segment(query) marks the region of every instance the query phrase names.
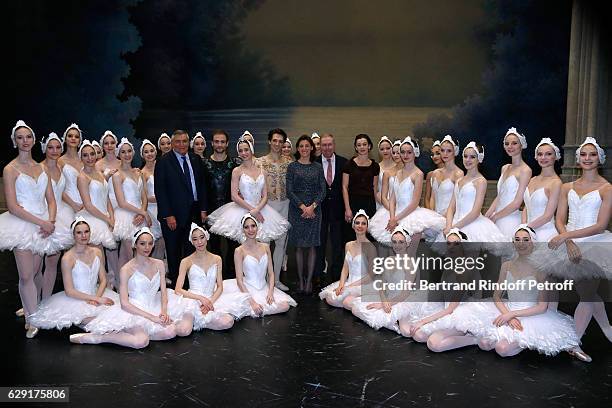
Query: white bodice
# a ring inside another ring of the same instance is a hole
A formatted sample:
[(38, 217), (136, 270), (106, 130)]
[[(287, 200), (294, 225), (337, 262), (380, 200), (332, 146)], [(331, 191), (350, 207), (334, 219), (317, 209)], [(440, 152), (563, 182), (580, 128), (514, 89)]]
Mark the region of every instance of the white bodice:
[(56, 182), (52, 177), (51, 179), (54, 195), (56, 202), (56, 206), (58, 206), (59, 207), (62, 203), (62, 194), (65, 190), (66, 186), (66, 179), (62, 171), (60, 174), (60, 179)]
[(438, 214), (445, 215), (451, 200), (454, 190), (455, 185), (450, 178), (444, 179), (440, 184), (435, 177), (432, 177), (432, 189), (434, 193), (434, 200), (435, 204), (434, 209)]
[(136, 207), (140, 208), (142, 205), (142, 201), (141, 196), (143, 189), (143, 184), (142, 179), (143, 178), (139, 177), (137, 182), (126, 176), (122, 184), (122, 189), (124, 196), (125, 200), (130, 204)]
[[(112, 182), (112, 175), (108, 184), (108, 196), (110, 200), (112, 208), (117, 208), (118, 206), (115, 193), (114, 190), (114, 186)], [(111, 168), (107, 168), (102, 172), (106, 180), (106, 178), (111, 170), (113, 170)]]
[(599, 190), (594, 190), (579, 197), (575, 190), (571, 189), (568, 194), (568, 205), (569, 209), (567, 229), (570, 230), (582, 229), (594, 225), (597, 221), (602, 201)]
[(528, 219), (528, 223), (538, 218), (544, 214), (546, 207), (548, 203), (548, 198), (545, 193), (545, 189), (542, 187), (530, 194), (529, 189), (530, 188), (526, 188), (524, 194), (524, 201), (527, 212)]
[(103, 182), (96, 180), (91, 180), (89, 184), (89, 191), (90, 199), (93, 205), (99, 210), (103, 213), (108, 215), (107, 203), (108, 197), (108, 184), (105, 179)]
[(217, 275), (217, 264), (215, 263), (210, 265), (206, 272), (200, 267), (198, 265), (192, 264), (188, 272), (189, 286), (189, 291), (205, 297), (211, 297), (215, 291)]
[(32, 214), (37, 215), (41, 215), (45, 213), (47, 207), (45, 195), (48, 182), (48, 175), (43, 171), (36, 179), (24, 173), (20, 173), (17, 177), (15, 182), (15, 186), (17, 203), (27, 211)]
[(350, 284), (359, 280), (362, 279), (366, 272), (364, 266), (362, 262), (363, 258), (363, 254), (356, 255), (354, 258), (348, 250), (345, 255), (345, 259), (348, 265), (349, 271), (347, 279), (345, 284)]
[(395, 196), (396, 204), (396, 208), (395, 213), (397, 214), (405, 209), (409, 205), (412, 200), (414, 191), (414, 184), (412, 181), (411, 177), (407, 177), (400, 182), (396, 177), (393, 181), (393, 187)]
[(459, 187), (459, 183), (455, 184), (455, 207), (454, 222), (463, 218), (471, 211), (474, 206), (476, 198), (476, 188), (473, 184), (474, 180), (470, 180), (472, 181), (467, 182), (461, 187)]
[(74, 288), (78, 291), (90, 295), (95, 295), (96, 293), (98, 277), (100, 265), (100, 260), (96, 255), (90, 267), (84, 262), (77, 259), (71, 273)]
[(157, 270), (152, 279), (150, 279), (145, 275), (139, 271), (135, 271), (129, 279), (128, 282), (128, 294), (130, 302), (131, 302), (142, 308), (148, 309), (152, 308), (156, 301), (156, 295), (160, 288), (160, 274)]
[(261, 200), (263, 189), (265, 186), (265, 180), (262, 172), (256, 179), (255, 179), (244, 173), (242, 173), (239, 180), (239, 190), (242, 197), (247, 203), (253, 206), (257, 206), (257, 205)]
[(523, 286), (518, 286), (511, 290), (507, 290), (508, 301), (507, 305), (511, 310), (524, 309), (534, 306), (538, 301), (538, 289), (529, 289), (529, 281), (536, 281), (535, 277), (531, 275), (520, 279), (515, 279), (509, 270), (507, 273), (506, 282), (515, 283), (523, 281)]
[(243, 259), (243, 269), (244, 281), (250, 286), (258, 290), (263, 289), (267, 284), (266, 278), (268, 262), (268, 257), (267, 254), (258, 259), (251, 255), (245, 255)]
[(384, 175), (384, 168), (383, 170), (381, 166), (378, 177), (378, 191), (381, 192), (382, 192), (382, 187)]
[(82, 200), (79, 192), (77, 186), (77, 179), (80, 171), (75, 168), (71, 165), (66, 163), (62, 169), (65, 179), (65, 191), (72, 201), (79, 204), (82, 204)]
[(147, 178), (146, 186), (147, 192), (147, 196), (150, 197), (155, 197), (154, 188), (154, 177), (155, 176), (151, 175)]
[(497, 209), (498, 211), (504, 208), (512, 202), (516, 196), (519, 186), (519, 182), (516, 176), (512, 175), (507, 177), (502, 181), (502, 177), (498, 180), (497, 187), (497, 192), (499, 200), (498, 202)]

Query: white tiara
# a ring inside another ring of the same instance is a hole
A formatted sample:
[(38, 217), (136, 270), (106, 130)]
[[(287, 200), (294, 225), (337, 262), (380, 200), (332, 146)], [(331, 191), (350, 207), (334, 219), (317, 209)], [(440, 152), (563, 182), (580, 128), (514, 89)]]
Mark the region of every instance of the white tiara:
[(408, 144), (410, 144), (413, 148), (413, 150), (416, 158), (420, 156), (420, 149), (415, 140), (413, 140), (410, 136), (406, 136), (402, 141), (400, 146), (407, 143)]
[(127, 138), (123, 137), (120, 142), (120, 143), (116, 145), (115, 152), (115, 156), (117, 156), (118, 157), (121, 147), (126, 144), (130, 145), (132, 148), (133, 151), (134, 149), (134, 147), (132, 143)]
[(132, 241), (132, 248), (135, 248), (138, 238), (145, 233), (150, 235), (153, 239), (154, 242), (155, 240), (154, 236), (151, 230), (147, 227), (143, 227), (137, 231), (133, 236)]
[(515, 236), (517, 232), (523, 230), (527, 232), (528, 232), (532, 241), (535, 242), (537, 241), (535, 230), (527, 225), (528, 224), (521, 224), (517, 226), (514, 233)]
[(485, 154), (484, 153), (484, 146), (482, 154), (479, 150), (475, 142), (474, 141), (470, 141), (465, 147), (464, 146), (463, 153), (469, 148), (473, 148), (476, 151), (477, 155), (478, 162), (481, 163), (483, 162)]
[(63, 134), (62, 141), (64, 144), (68, 131), (72, 129), (76, 129), (79, 133), (79, 136), (82, 140), (82, 132), (78, 125), (76, 123), (72, 123), (64, 132)]
[(45, 154), (48, 143), (52, 140), (57, 140), (60, 144), (62, 154), (64, 150), (63, 145), (63, 143), (59, 136), (54, 132), (51, 132), (46, 139), (41, 140), (40, 145), (41, 143), (41, 149), (43, 154)]
[(199, 132), (201, 131), (197, 132), (193, 139), (190, 142), (190, 148), (193, 149), (194, 147), (194, 142), (196, 138), (200, 138), (204, 141), (204, 145), (206, 148), (206, 140), (202, 133), (203, 132)]
[(23, 120), (18, 120), (12, 130), (11, 136), (12, 144), (13, 142), (13, 147), (16, 148), (17, 147), (15, 139), (15, 133), (18, 128), (23, 127), (29, 129), (32, 134), (35, 143), (36, 139), (35, 134), (31, 127), (26, 124)]
[(160, 143), (162, 138), (169, 138), (167, 139), (171, 140), (170, 136), (166, 133), (162, 133), (158, 139), (157, 144), (158, 149), (162, 150), (161, 149), (161, 145)]
[(236, 150), (238, 154), (239, 152), (239, 145), (242, 143), (247, 143), (249, 147), (252, 154), (254, 154), (254, 149), (253, 145), (250, 140), (243, 138), (243, 136), (241, 136), (238, 140), (236, 144)]
[(380, 139), (378, 143), (378, 147), (380, 148), (381, 143), (385, 141), (392, 145), (393, 145), (393, 143), (390, 139), (390, 138), (385, 135), (383, 135)]
[(83, 147), (89, 146), (95, 149), (93, 146), (93, 144), (88, 140), (86, 139), (82, 141), (80, 146), (78, 150), (78, 154), (79, 158), (82, 158), (82, 150), (85, 148)]
[(550, 138), (542, 138), (540, 142), (537, 145), (535, 149), (535, 154), (534, 158), (537, 159), (537, 151), (540, 146), (544, 145), (548, 145), (552, 147), (554, 149), (555, 153), (555, 160), (560, 160), (561, 157), (560, 150), (552, 141)]
[(352, 226), (354, 226), (355, 221), (357, 217), (362, 216), (363, 216), (367, 219), (368, 225), (370, 219), (366, 212), (362, 209), (359, 209), (352, 219)]
[(509, 128), (504, 137), (504, 142), (509, 135), (516, 135), (518, 138), (521, 145), (522, 149), (526, 149), (527, 147), (527, 141), (525, 136), (519, 133), (515, 127), (510, 127), (512, 128)]
[(104, 140), (107, 136), (111, 136), (115, 141), (115, 142), (117, 146), (118, 140), (118, 139), (116, 135), (111, 131), (110, 130), (106, 130), (102, 136), (100, 140), (100, 145), (103, 146), (104, 144)]
[(259, 226), (259, 223), (255, 217), (249, 212), (245, 214), (244, 214), (241, 219), (241, 226), (243, 226), (247, 219), (251, 219), (255, 222), (256, 226)]
[(582, 143), (576, 151), (576, 160), (577, 164), (579, 162), (579, 158), (580, 152), (583, 147), (588, 144), (591, 144), (595, 146), (598, 153), (599, 159), (600, 164), (604, 164), (606, 159), (606, 155), (604, 149), (600, 147), (595, 138), (591, 137), (586, 137), (585, 141)]
[(401, 233), (405, 238), (408, 246), (409, 245), (410, 245), (412, 241), (412, 237), (411, 236), (403, 227), (399, 226), (398, 226), (392, 231), (391, 236), (392, 236), (397, 233)]

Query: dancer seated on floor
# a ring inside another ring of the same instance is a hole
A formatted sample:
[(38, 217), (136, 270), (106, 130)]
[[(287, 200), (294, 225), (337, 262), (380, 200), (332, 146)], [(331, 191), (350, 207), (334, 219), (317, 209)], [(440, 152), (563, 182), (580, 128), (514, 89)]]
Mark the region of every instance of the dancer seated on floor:
[(135, 249), (135, 257), (126, 263), (120, 270), (120, 303), (110, 306), (84, 327), (89, 333), (82, 333), (69, 336), (72, 343), (88, 344), (111, 343), (133, 348), (145, 348), (151, 340), (165, 340), (180, 336), (188, 336), (192, 330), (192, 320), (182, 319), (188, 304), (182, 297), (175, 295), (174, 290), (166, 289), (164, 265), (162, 261), (150, 257), (154, 244), (153, 234), (147, 226), (137, 232), (133, 238), (132, 245)]
[[(463, 311), (470, 317), (457, 322), (455, 329), (471, 334), (479, 339), (478, 345), (484, 350), (494, 350), (502, 357), (513, 356), (528, 348), (550, 356), (565, 350), (580, 360), (590, 362), (591, 358), (579, 348), (580, 341), (575, 329), (574, 321), (570, 316), (555, 310), (549, 310), (546, 293), (535, 288), (529, 289), (529, 281), (544, 282), (545, 275), (534, 268), (530, 256), (533, 252), (536, 235), (535, 230), (525, 224), (520, 224), (514, 235), (514, 247), (518, 255), (515, 259), (503, 263), (500, 270), (499, 281), (515, 285), (513, 289), (507, 290), (508, 300), (502, 300), (502, 291), (495, 290), (492, 301), (470, 302)], [(440, 333), (434, 333), (429, 340), (434, 347), (449, 350), (463, 345), (450, 342)]]
[[(407, 337), (411, 337), (418, 342), (427, 342), (429, 347), (434, 351), (445, 351), (429, 345), (434, 333), (439, 337), (441, 333), (446, 337), (451, 339), (462, 346), (473, 345), (477, 344), (477, 339), (455, 329), (455, 321), (466, 316), (463, 310), (468, 299), (480, 297), (478, 292), (464, 291), (445, 291), (443, 294), (444, 302), (431, 301), (420, 303), (421, 307), (414, 312), (398, 320), (401, 334)], [(462, 231), (452, 228), (446, 236), (447, 242), (447, 256), (454, 257), (465, 257), (465, 251), (461, 243), (469, 238)], [(473, 269), (460, 273), (450, 270), (445, 270), (441, 278), (442, 282), (465, 283), (480, 280), (480, 274)]]
[(321, 290), (319, 297), (327, 302), (330, 306), (341, 307), (351, 310), (353, 305), (355, 298), (361, 295), (361, 286), (371, 282), (370, 272), (373, 260), (377, 255), (374, 245), (367, 239), (366, 235), (368, 228), (369, 218), (365, 211), (361, 209), (353, 216), (352, 225), (356, 235), (356, 240), (347, 243), (345, 247), (345, 259), (341, 273), (340, 280), (329, 285)]
[[(220, 256), (210, 253), (207, 249), (207, 244), (210, 237), (209, 232), (192, 222), (189, 236), (192, 244), (196, 250), (193, 254), (183, 259), (180, 264), (178, 278), (174, 292), (185, 297), (191, 304), (191, 312), (185, 314), (184, 320), (192, 319), (195, 331), (204, 328), (214, 330), (224, 330), (232, 327), (235, 319), (241, 318), (250, 314), (249, 296), (245, 293), (235, 293), (229, 294), (224, 291), (222, 272), (222, 261)], [(182, 289), (187, 276), (189, 283), (189, 290)]]
[[(408, 298), (416, 295), (417, 291), (404, 288), (395, 288), (391, 286), (376, 291), (373, 285), (367, 288), (372, 290), (372, 294), (367, 294), (354, 299), (352, 309), (352, 313), (373, 328), (379, 330), (381, 326), (399, 333), (398, 319), (400, 315), (408, 313), (419, 304)], [(393, 231), (391, 235), (391, 242), (394, 253), (401, 256), (414, 257), (422, 234), (416, 234), (412, 236), (399, 225)], [(401, 285), (408, 282), (416, 282), (418, 269), (405, 268), (398, 266), (390, 270), (385, 270), (381, 275), (377, 275), (374, 279), (380, 279), (379, 283)]]
[(119, 302), (119, 295), (106, 288), (106, 273), (104, 265), (104, 258), (102, 250), (94, 246), (89, 246), (90, 227), (83, 217), (77, 217), (70, 227), (75, 241), (75, 246), (63, 254), (61, 266), (64, 291), (57, 293), (40, 303), (37, 310), (31, 317), (32, 324), (36, 327), (46, 329), (51, 329), (55, 328), (59, 330), (75, 325), (85, 325), (109, 306)]
[(240, 221), (245, 238), (244, 243), (235, 250), (234, 255), (236, 278), (224, 281), (224, 293), (230, 294), (241, 293), (249, 294), (250, 316), (256, 317), (287, 312), (290, 306), (297, 306), (297, 302), (290, 296), (275, 287), (274, 277), (269, 246), (256, 241), (259, 225), (255, 217), (247, 212)]

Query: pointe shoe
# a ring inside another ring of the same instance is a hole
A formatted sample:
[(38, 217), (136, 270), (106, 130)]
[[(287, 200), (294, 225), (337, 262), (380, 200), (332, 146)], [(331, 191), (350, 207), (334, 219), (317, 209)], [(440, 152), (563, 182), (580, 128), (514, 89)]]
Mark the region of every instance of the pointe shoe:
[(19, 317), (24, 317), (24, 310), (25, 309), (22, 308), (18, 309), (15, 313), (16, 316)]
[(287, 255), (285, 255), (283, 259), (282, 271), (286, 272), (287, 270)]
[(288, 291), (289, 289), (288, 287), (281, 282), (277, 280), (275, 284), (275, 287), (283, 291)]
[(592, 358), (587, 354), (579, 347), (567, 351), (569, 354), (574, 357), (581, 361), (589, 363), (592, 362)]
[(31, 339), (35, 337), (38, 333), (39, 332), (39, 328), (29, 325), (26, 331), (26, 338)]
[(69, 336), (69, 340), (71, 343), (78, 344), (83, 344), (81, 340), (81, 338), (85, 336), (90, 333), (78, 333)]

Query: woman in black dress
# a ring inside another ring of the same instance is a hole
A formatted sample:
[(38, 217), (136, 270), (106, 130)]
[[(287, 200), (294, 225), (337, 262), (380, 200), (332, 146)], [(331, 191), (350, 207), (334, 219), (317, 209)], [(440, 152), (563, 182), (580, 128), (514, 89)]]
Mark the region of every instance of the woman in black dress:
[[(369, 158), (369, 153), (374, 145), (367, 134), (359, 134), (355, 137), (354, 146), (356, 154), (343, 168), (342, 189), (345, 212), (345, 222), (351, 223), (354, 215), (359, 209), (363, 209), (370, 218), (376, 213), (375, 193), (378, 182), (378, 178), (380, 171), (379, 164)], [(352, 229), (345, 238), (351, 240), (350, 236), (354, 236)]]
[[(289, 243), (296, 247), (296, 256), (298, 276), (298, 291), (312, 294), (312, 280), (316, 258), (316, 247), (320, 245), (321, 214), (320, 205), (326, 194), (326, 182), (321, 164), (315, 161), (315, 145), (309, 136), (303, 135), (297, 141), (296, 161), (289, 164), (286, 176), (286, 187), (287, 195), (290, 201), (289, 212), (289, 220), (291, 227), (289, 234)], [(303, 270), (305, 253), (307, 258), (307, 275), (305, 281)]]

